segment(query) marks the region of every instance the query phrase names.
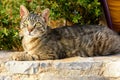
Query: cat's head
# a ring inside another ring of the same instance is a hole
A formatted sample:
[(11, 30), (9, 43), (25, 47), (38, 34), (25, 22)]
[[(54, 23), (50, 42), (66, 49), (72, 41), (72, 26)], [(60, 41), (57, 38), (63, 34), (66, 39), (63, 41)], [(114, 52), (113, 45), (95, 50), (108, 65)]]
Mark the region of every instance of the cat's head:
[(50, 12), (48, 8), (42, 11), (41, 15), (36, 14), (34, 13), (30, 13), (26, 7), (22, 5), (20, 7), (20, 15), (21, 21), (20, 25), (21, 33), (20, 31), (21, 34), (19, 35), (26, 36), (35, 37), (39, 37), (45, 34), (46, 34), (46, 33), (48, 30), (47, 23), (49, 16), (49, 12)]

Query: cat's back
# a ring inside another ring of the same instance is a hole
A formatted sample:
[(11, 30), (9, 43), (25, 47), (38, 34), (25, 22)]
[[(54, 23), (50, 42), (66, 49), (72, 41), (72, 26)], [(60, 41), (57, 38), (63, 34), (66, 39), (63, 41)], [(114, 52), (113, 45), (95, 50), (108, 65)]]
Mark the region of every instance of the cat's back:
[(117, 33), (108, 28), (108, 27), (96, 25), (84, 25), (74, 24), (76, 25), (68, 26), (64, 26), (59, 28), (55, 28), (53, 31), (61, 35), (61, 36), (68, 37), (75, 37), (87, 35), (93, 35), (97, 33), (103, 33), (109, 35), (117, 35)]
[[(79, 53), (83, 53), (83, 55), (85, 51), (87, 54), (87, 56), (100, 55), (106, 55), (114, 53), (118, 53), (120, 50), (120, 36), (115, 32), (107, 27), (95, 25), (72, 25), (74, 26), (66, 27), (56, 28), (55, 31), (56, 31), (60, 34), (61, 38), (61, 43), (65, 46), (68, 51), (74, 50), (78, 50)], [(79, 55), (82, 56), (82, 54)]]

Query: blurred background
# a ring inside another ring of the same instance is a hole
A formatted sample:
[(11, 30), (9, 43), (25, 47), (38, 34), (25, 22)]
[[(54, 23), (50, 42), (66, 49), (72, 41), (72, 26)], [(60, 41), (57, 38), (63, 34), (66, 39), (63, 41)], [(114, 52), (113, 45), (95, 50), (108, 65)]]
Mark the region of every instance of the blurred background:
[(30, 11), (32, 11), (36, 13), (41, 13), (45, 8), (49, 8), (50, 10), (50, 18), (48, 24), (48, 25), (52, 27), (50, 28), (54, 28), (58, 27), (71, 25), (77, 23), (82, 24), (80, 25), (89, 24), (99, 24), (100, 18), (102, 14), (102, 12), (100, 4), (98, 1), (99, 0), (0, 0), (0, 50), (16, 50), (21, 51), (22, 49), (20, 36), (19, 38), (19, 26), (20, 20), (19, 11), (20, 5), (22, 5), (26, 6), (29, 10)]

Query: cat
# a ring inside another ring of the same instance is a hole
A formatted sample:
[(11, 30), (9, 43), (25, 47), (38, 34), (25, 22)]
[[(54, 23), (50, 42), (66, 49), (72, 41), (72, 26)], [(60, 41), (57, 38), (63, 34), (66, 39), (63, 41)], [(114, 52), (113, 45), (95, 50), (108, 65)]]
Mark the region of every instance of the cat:
[(43, 12), (39, 15), (35, 13), (30, 13), (26, 7), (22, 5), (20, 6), (20, 10), (21, 24), (20, 22), (21, 36), (23, 37), (22, 41), (22, 45), (24, 50), (24, 52), (15, 54), (14, 53), (11, 57), (12, 60), (50, 60), (67, 58), (76, 56), (85, 57), (100, 56), (104, 56), (113, 54), (120, 53), (120, 39), (119, 35), (115, 32), (106, 27), (101, 26), (97, 25), (83, 25), (83, 26), (78, 24), (71, 26), (64, 26), (59, 28), (51, 29), (47, 24), (49, 18), (50, 12), (48, 8), (42, 11)]

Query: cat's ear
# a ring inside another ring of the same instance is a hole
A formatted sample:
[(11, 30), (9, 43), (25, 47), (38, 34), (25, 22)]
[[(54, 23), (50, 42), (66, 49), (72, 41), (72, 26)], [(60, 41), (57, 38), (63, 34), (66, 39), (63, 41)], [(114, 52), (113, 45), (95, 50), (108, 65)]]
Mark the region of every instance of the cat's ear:
[(29, 12), (27, 8), (25, 6), (21, 5), (20, 8), (20, 18), (23, 18), (29, 14)]
[(47, 23), (49, 18), (50, 12), (50, 11), (47, 7), (46, 9), (42, 11), (42, 16), (45, 20)]

